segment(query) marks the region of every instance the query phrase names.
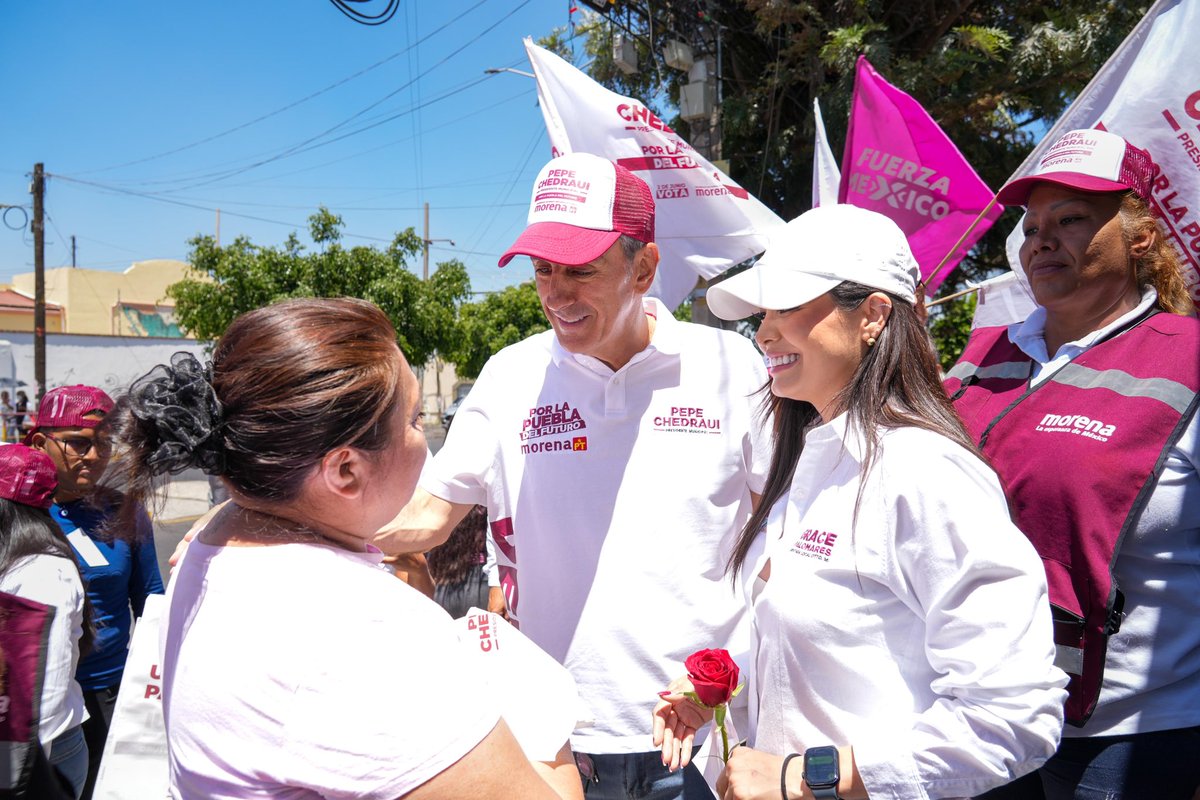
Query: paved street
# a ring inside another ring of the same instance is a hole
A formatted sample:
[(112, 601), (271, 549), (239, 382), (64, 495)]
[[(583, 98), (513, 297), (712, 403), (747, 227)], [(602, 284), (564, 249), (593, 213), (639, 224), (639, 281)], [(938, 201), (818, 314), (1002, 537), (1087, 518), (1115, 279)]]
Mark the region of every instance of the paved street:
[[(155, 545), (159, 560), (159, 565), (165, 584), (168, 573), (167, 560), (192, 523), (209, 509), (209, 486), (206, 476), (198, 470), (189, 470), (176, 477), (169, 486), (167, 502), (157, 513), (153, 521)], [(431, 451), (437, 452), (443, 442), (444, 434), (440, 423), (434, 423), (426, 427), (426, 437)]]

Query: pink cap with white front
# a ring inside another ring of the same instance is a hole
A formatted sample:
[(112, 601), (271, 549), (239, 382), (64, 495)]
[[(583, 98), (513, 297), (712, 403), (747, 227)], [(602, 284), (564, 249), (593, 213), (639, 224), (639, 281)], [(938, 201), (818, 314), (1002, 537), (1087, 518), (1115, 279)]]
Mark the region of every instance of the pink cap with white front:
[(1030, 194), (1037, 183), (1051, 183), (1088, 192), (1115, 192), (1132, 191), (1144, 200), (1149, 200), (1156, 168), (1148, 152), (1132, 145), (1121, 137), (1103, 130), (1092, 129), (1070, 131), (1058, 139), (1040, 160), (1034, 174), (1011, 181), (1002, 188), (996, 198), (1003, 205), (1027, 205)]
[(527, 228), (498, 261), (501, 268), (517, 255), (526, 255), (555, 263), (575, 265), (588, 263), (602, 255), (624, 234), (647, 244), (654, 240), (654, 202), (648, 185), (627, 169), (604, 158), (589, 153), (572, 153), (555, 158), (539, 172), (533, 188)]

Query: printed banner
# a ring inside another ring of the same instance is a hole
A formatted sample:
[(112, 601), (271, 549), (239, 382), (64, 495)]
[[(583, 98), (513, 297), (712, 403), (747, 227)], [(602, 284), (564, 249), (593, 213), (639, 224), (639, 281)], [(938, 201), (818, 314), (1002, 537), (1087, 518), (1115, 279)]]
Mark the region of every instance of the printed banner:
[(818, 98), (813, 99), (815, 126), (812, 199), (812, 208), (837, 204), (841, 174), (828, 141)]
[[(1192, 48), (1200, 29), (1200, 0), (1158, 0), (1015, 173), (1012, 179), (1031, 173), (1048, 148), (1066, 131), (1096, 127), (1106, 129), (1149, 151), (1160, 171), (1153, 185), (1153, 202), (1171, 243), (1180, 255), (1192, 301), (1200, 307), (1200, 59)], [(1010, 246), (1010, 266), (1023, 277), (1019, 262), (1012, 260)], [(1022, 239), (1019, 223), (1010, 238)]]
[(861, 55), (858, 64), (838, 201), (873, 210), (892, 218), (907, 236), (931, 297), (943, 280), (1002, 213), (1003, 207), (995, 204), (956, 248), (956, 244), (995, 197), (928, 113), (912, 97), (886, 82)]
[(642, 103), (610, 91), (567, 62), (525, 38), (525, 45), (537, 80), (539, 99), (555, 156), (571, 152), (586, 152), (604, 156), (635, 172), (650, 185), (656, 201), (656, 239), (662, 254), (652, 294), (673, 309), (690, 294), (698, 278), (714, 278), (729, 268), (762, 252), (766, 246), (766, 232), (784, 222), (749, 192), (711, 164)]

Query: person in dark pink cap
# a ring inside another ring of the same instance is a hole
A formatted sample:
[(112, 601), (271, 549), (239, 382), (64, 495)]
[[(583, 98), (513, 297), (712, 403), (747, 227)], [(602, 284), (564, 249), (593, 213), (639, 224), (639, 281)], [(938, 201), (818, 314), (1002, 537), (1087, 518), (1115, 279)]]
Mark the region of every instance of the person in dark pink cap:
[(1151, 210), (1156, 169), (1150, 154), (1112, 132), (1075, 129), (1051, 145), (1033, 173), (1010, 182), (998, 193), (1000, 203), (1026, 206), (1020, 261), (1039, 307), (1024, 321), (1007, 327), (976, 329), (945, 385), (971, 433), (1002, 478), (1016, 522), (1040, 553), (1047, 575), (1055, 621), (1056, 663), (1071, 676), (1065, 713), (1068, 724), (1057, 752), (1038, 772), (986, 795), (991, 800), (1034, 798), (1191, 799), (1200, 785), (1200, 542), (1200, 423), (1200, 323), (1166, 231)]
[(53, 606), (56, 610), (46, 648), (46, 670), (41, 692), (39, 739), (55, 772), (70, 785), (74, 797), (81, 797), (88, 772), (88, 748), (81, 727), (87, 715), (83, 695), (75, 674), (81, 651), (90, 648), (94, 636), (81, 575), (66, 539), (47, 513), (52, 504), (57, 482), (55, 464), (44, 454), (22, 445), (0, 446), (0, 591)]
[(112, 522), (122, 502), (121, 494), (101, 485), (110, 457), (108, 438), (101, 425), (115, 404), (108, 394), (95, 386), (73, 385), (48, 390), (39, 404), (36, 423), (24, 440), (29, 446), (46, 454), (56, 468), (57, 486), (49, 513), (68, 538), (83, 576), (97, 624), (96, 644), (91, 653), (80, 659), (77, 675), (90, 718), (84, 724), (90, 761), (84, 798), (89, 798), (95, 783), (127, 655), (132, 617), (141, 615), (147, 595), (163, 593), (151, 523), (145, 511), (138, 508), (132, 527), (119, 529)]
[[(736, 333), (680, 322), (657, 300), (646, 296), (658, 269), (654, 201), (647, 183), (620, 164), (584, 152), (555, 157), (539, 172), (532, 190), (527, 227), (499, 260), (502, 267), (518, 256), (528, 257), (543, 311), (552, 328), (493, 355), (458, 411), (444, 446), (422, 475), (421, 487), (404, 514), (381, 534), (380, 546), (394, 551), (427, 550), (440, 543), (475, 504), (485, 504), (498, 564), (491, 611), (507, 610), (523, 632), (570, 670), (595, 720), (572, 736), (589, 800), (634, 797), (650, 800), (712, 796), (695, 767), (671, 774), (647, 734), (655, 691), (677, 672), (698, 641), (742, 655), (749, 649), (749, 631), (744, 609), (724, 579), (724, 558), (761, 492), (769, 460), (769, 436), (757, 423), (751, 396), (767, 382), (762, 360), (750, 342)], [(733, 715), (744, 715), (743, 701), (736, 702)]]

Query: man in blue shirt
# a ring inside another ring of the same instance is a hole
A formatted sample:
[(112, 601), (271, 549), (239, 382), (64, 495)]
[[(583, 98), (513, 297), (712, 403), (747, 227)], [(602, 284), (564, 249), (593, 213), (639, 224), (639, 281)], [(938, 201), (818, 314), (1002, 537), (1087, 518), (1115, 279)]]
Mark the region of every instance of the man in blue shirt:
[(83, 725), (89, 751), (89, 774), (82, 798), (91, 798), (127, 655), (132, 615), (140, 617), (147, 595), (163, 593), (150, 520), (144, 512), (138, 515), (135, 531), (111, 530), (109, 524), (123, 499), (119, 493), (98, 485), (108, 465), (109, 447), (103, 431), (97, 428), (114, 405), (109, 395), (95, 387), (77, 385), (52, 389), (41, 400), (35, 425), (25, 442), (50, 456), (57, 470), (58, 486), (50, 513), (73, 547), (94, 613), (96, 636), (94, 649), (80, 658), (77, 675), (90, 718)]

